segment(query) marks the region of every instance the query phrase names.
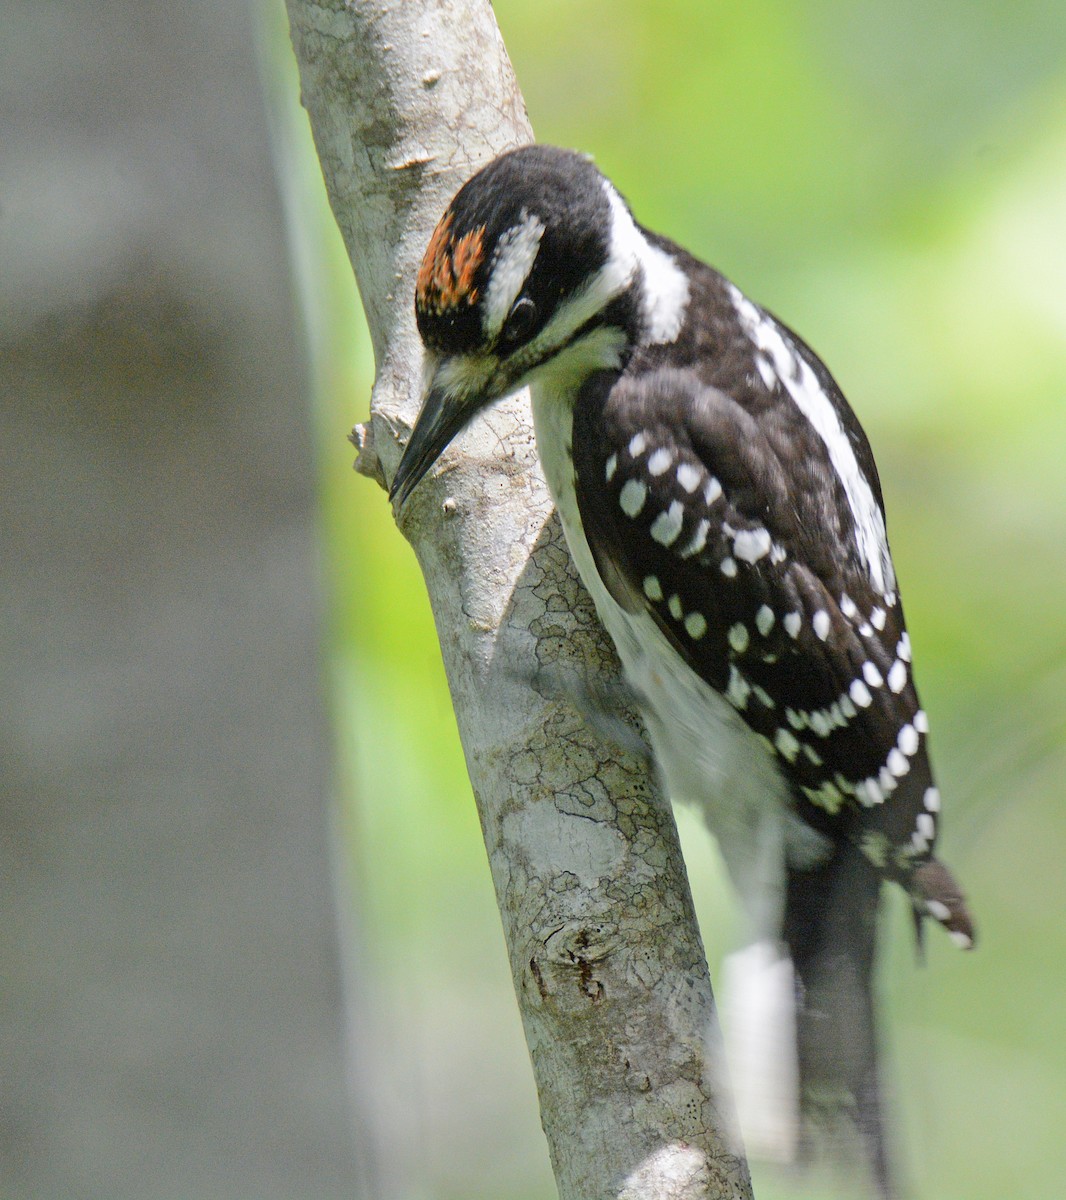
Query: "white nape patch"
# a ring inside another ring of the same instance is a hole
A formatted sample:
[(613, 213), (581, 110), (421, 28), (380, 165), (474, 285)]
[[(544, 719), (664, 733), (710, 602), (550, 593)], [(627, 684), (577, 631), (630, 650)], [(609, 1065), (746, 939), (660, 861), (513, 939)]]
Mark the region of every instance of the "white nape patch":
[(941, 802), (939, 790), (935, 786), (927, 789), (924, 795), (924, 807), (931, 813), (936, 813), (940, 812)]
[(743, 295), (734, 285), (730, 285), (730, 296), (741, 323), (756, 349), (769, 356), (775, 371), (794, 402), (824, 442), (832, 465), (844, 490), (854, 521), (857, 547), (867, 566), (873, 586), (882, 593), (895, 586), (894, 572), (888, 548), (884, 519), (869, 482), (863, 474), (837, 412), (810, 365), (778, 324)]
[(685, 629), (689, 636), (694, 640), (698, 640), (706, 634), (707, 630), (707, 623), (703, 615), (697, 612), (692, 612), (685, 617), (684, 624)]
[(825, 641), (828, 637), (831, 627), (831, 621), (827, 611), (819, 609), (812, 617), (812, 627), (817, 637), (821, 640)]
[(647, 577), (643, 581), (643, 589), (644, 593), (648, 599), (654, 602), (660, 602), (663, 598), (663, 593), (660, 581), (656, 576), (652, 575)]
[(799, 1110), (795, 1018), (795, 981), (791, 960), (781, 952), (776, 941), (767, 938), (728, 956), (723, 963), (721, 1017), (728, 1049), (738, 1118), (748, 1155), (779, 1162), (792, 1162), (796, 1155), (799, 1132)]
[(676, 476), (679, 485), (690, 494), (696, 491), (702, 479), (702, 471), (698, 468), (689, 463), (682, 463), (677, 467)]
[(742, 654), (747, 650), (749, 643), (749, 634), (747, 628), (741, 623), (736, 623), (728, 630), (728, 640), (733, 650), (738, 654)]
[(738, 571), (737, 563), (731, 556), (725, 556), (720, 563), (720, 570), (722, 574), (728, 578), (736, 578)]
[(918, 709), (915, 714), (912, 722), (915, 729), (921, 734), (928, 734), (929, 730), (929, 726), (928, 717), (924, 710)]
[(774, 625), (775, 618), (772, 610), (769, 606), (764, 604), (757, 611), (755, 617), (755, 624), (760, 634), (764, 637), (768, 636)]
[(618, 458), (617, 454), (612, 454), (605, 463), (605, 478), (608, 483), (612, 481), (616, 472), (618, 464)]
[(601, 275), (608, 285), (614, 285), (609, 297), (619, 294), (639, 270), (642, 276), (641, 313), (646, 340), (653, 344), (674, 342), (680, 332), (689, 300), (689, 280), (672, 256), (650, 243), (638, 227), (621, 196), (610, 182), (604, 178), (603, 185), (611, 210), (611, 231), (608, 261), (593, 280), (591, 287)]
[(754, 530), (737, 532), (734, 537), (734, 555), (737, 559), (750, 563), (754, 563), (769, 553), (771, 542), (770, 533), (764, 528), (759, 528)]
[(639, 515), (643, 508), (647, 497), (647, 489), (645, 484), (639, 480), (630, 479), (623, 485), (619, 497), (619, 502), (623, 512), (630, 518), (634, 518)]
[(684, 509), (681, 502), (674, 500), (670, 505), (668, 509), (658, 515), (654, 520), (650, 528), (650, 533), (653, 539), (665, 547), (671, 546), (677, 539), (680, 534), (683, 524)]
[(904, 755), (911, 757), (916, 753), (919, 747), (919, 737), (918, 732), (913, 724), (905, 724), (900, 730), (897, 737), (897, 746)]
[(782, 622), (783, 626), (790, 637), (794, 639), (798, 638), (802, 622), (801, 616), (799, 612), (790, 612), (783, 617)]
[(906, 685), (907, 679), (907, 672), (905, 664), (901, 660), (896, 659), (889, 671), (887, 678), (889, 688), (893, 693), (898, 694), (902, 692)]
[(708, 533), (710, 529), (710, 521), (702, 517), (691, 537), (677, 553), (684, 560), (697, 554), (705, 547)]
[(860, 708), (864, 708), (869, 707), (872, 702), (872, 696), (866, 685), (862, 680), (856, 679), (850, 685), (848, 694), (853, 703)]
[(659, 448), (650, 455), (646, 464), (648, 473), (654, 477), (661, 476), (669, 469), (673, 462), (673, 454), (669, 449)]
[(882, 686), (884, 681), (882, 676), (875, 664), (870, 661), (866, 661), (863, 665), (862, 672), (865, 680), (870, 687), (874, 688)]
[(633, 459), (639, 458), (643, 454), (647, 447), (647, 435), (643, 430), (633, 435), (628, 445), (628, 452)]
[(505, 232), (498, 241), (490, 268), (484, 303), (483, 330), (487, 338), (494, 338), (500, 331), (529, 276), (538, 253), (545, 226), (537, 216), (523, 209), (518, 224)]
[(709, 480), (704, 490), (704, 501), (709, 508), (723, 494), (721, 485), (719, 481), (716, 477), (712, 476)]

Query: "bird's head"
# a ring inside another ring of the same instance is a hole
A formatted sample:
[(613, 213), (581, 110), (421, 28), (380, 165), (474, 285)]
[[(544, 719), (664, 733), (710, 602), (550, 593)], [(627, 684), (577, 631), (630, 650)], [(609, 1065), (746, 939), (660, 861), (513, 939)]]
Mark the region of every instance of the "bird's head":
[[(576, 153), (545, 146), (530, 146), (502, 155), (471, 178), (453, 198), (430, 239), (416, 283), (416, 320), (427, 358), (422, 408), (392, 483), (390, 498), (400, 506), (460, 430), (482, 409), (527, 384), (553, 375), (565, 392), (596, 370), (618, 368), (634, 343), (672, 322), (675, 337), (687, 295), (687, 282), (670, 257), (646, 240), (617, 191), (587, 158)], [(665, 309), (659, 291), (669, 292)]]

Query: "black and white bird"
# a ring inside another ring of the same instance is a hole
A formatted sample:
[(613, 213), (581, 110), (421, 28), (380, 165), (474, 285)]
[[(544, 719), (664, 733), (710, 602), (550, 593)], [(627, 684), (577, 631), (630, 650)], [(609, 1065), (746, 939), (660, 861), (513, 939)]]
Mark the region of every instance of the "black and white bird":
[(417, 280), (416, 315), (428, 368), (423, 407), (392, 483), (392, 499), (401, 505), (459, 431), (485, 406), (529, 384), (538, 453), (579, 573), (616, 648), (644, 719), (658, 770), (671, 799), (699, 805), (718, 843), (753, 929), (749, 970), (793, 1001), (799, 1085), (808, 1128), (823, 1104), (852, 1112), (881, 1195), (893, 1194), (882, 1131), (872, 977), (879, 894), (886, 879), (907, 890), (919, 925), (930, 916), (963, 948), (973, 945), (973, 925), (960, 888), (934, 853), (941, 805), (927, 753), (928, 722), (914, 687), (910, 646), (888, 543), (879, 480), (867, 438), (827, 368), (798, 336), (712, 268), (637, 223), (618, 191), (585, 156), (537, 145), (501, 155), (456, 194), (432, 236)]

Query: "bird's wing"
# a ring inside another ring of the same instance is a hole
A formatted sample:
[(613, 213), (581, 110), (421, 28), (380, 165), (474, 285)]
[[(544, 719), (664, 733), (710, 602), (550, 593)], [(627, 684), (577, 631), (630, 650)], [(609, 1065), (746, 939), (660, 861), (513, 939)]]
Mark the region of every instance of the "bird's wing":
[[(775, 370), (762, 368), (751, 348), (749, 371), (733, 371), (729, 391), (697, 369), (645, 369), (595, 377), (587, 383), (575, 408), (573, 455), (583, 527), (602, 577), (620, 604), (647, 609), (691, 668), (726, 698), (767, 745), (794, 791), (800, 812), (816, 828), (852, 839), (882, 874), (911, 886), (916, 866), (931, 860), (940, 805), (926, 752), (927, 725), (911, 676), (910, 647), (884, 534), (880, 495), (864, 436), (827, 371), (801, 342), (774, 325), (824, 401), (817, 411), (798, 403)], [(968, 926), (964, 909), (934, 898), (930, 913), (962, 936)], [(865, 480), (865, 497), (853, 495)]]

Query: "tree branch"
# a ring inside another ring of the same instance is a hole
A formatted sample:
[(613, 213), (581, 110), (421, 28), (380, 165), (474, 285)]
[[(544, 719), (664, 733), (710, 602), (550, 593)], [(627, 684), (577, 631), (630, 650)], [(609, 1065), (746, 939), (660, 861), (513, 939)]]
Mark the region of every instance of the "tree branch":
[[(643, 761), (599, 741), (572, 707), (539, 681), (564, 671), (617, 673), (617, 662), (575, 573), (536, 461), (527, 397), (508, 399), (457, 443), (405, 507), (402, 523), (426, 577), (486, 844), (556, 1177), (562, 1200), (685, 1200), (751, 1197), (747, 1170), (732, 1127), (712, 994), (672, 815), (648, 779)], [(431, 230), (454, 192), (480, 165), (533, 135), (487, 0), (387, 3), (287, 0), (303, 91), (331, 202), (351, 257), (369, 323), (377, 368), (369, 426), (356, 431), (362, 472), (383, 481), (391, 476), (418, 407), (421, 353), (413, 321), (413, 278)]]

